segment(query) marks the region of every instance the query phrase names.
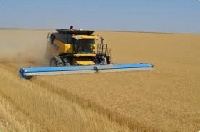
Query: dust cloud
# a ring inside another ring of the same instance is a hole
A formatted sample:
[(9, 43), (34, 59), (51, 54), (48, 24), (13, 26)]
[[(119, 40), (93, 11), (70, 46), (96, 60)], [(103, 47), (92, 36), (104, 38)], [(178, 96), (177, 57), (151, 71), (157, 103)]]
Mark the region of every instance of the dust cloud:
[(45, 56), (47, 41), (47, 35), (49, 31), (45, 30), (16, 30), (4, 29), (6, 30), (1, 29), (0, 32), (0, 62), (28, 62), (44, 64), (47, 63)]

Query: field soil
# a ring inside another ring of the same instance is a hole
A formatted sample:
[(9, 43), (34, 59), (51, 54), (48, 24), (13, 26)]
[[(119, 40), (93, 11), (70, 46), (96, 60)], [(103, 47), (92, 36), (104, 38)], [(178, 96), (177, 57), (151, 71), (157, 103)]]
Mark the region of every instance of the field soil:
[(95, 34), (102, 35), (109, 46), (112, 50), (112, 63), (138, 63), (145, 62), (154, 64), (155, 68), (151, 71), (134, 71), (115, 73), (93, 74), (66, 75), (46, 76), (37, 76), (30, 80), (25, 80), (20, 78), (18, 73), (19, 67), (41, 66), (45, 66), (49, 63), (44, 57), (47, 42), (46, 39), (49, 30), (21, 30), (1, 29), (0, 32), (0, 124), (0, 131), (93, 131), (106, 131), (110, 132), (123, 131), (193, 131), (200, 131), (200, 125), (200, 55), (200, 34), (177, 34), (155, 33), (125, 32), (119, 32), (99, 31)]

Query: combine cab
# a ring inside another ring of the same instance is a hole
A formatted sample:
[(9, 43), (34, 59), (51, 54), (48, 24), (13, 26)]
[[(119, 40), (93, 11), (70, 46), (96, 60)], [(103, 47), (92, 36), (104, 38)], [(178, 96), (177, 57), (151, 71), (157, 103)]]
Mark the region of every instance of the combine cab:
[[(103, 38), (98, 36), (93, 35), (94, 31), (86, 30), (63, 29), (57, 29), (56, 32), (52, 33), (47, 36), (48, 40), (46, 56), (49, 61), (49, 67), (40, 67), (24, 68), (20, 68), (19, 72), (22, 78), (29, 79), (33, 76), (40, 75), (48, 75), (69, 74), (88, 73), (115, 72), (119, 71), (142, 70), (151, 70), (153, 67), (153, 65), (146, 63), (121, 64), (112, 64), (111, 59), (110, 48), (109, 50), (108, 45), (103, 43)], [(101, 39), (101, 43), (97, 43), (96, 39)]]

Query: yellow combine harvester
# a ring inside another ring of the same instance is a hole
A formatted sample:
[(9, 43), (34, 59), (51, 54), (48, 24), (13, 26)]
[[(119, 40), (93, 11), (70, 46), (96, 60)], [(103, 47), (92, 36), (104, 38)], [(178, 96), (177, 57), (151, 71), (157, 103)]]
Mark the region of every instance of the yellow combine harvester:
[(100, 37), (93, 35), (93, 32), (95, 31), (83, 30), (61, 29), (57, 29), (57, 32), (49, 34), (48, 37), (50, 41), (47, 47), (47, 57), (49, 58), (50, 62), (50, 66), (56, 67), (55, 66), (59, 67), (63, 66), (84, 65), (105, 64), (110, 64), (111, 57), (110, 54), (110, 50), (108, 50), (107, 44), (97, 44), (96, 40)]
[(49, 42), (47, 46), (47, 50), (46, 55), (50, 63), (50, 67), (38, 67), (20, 68), (19, 72), (21, 77), (25, 79), (29, 79), (33, 76), (40, 75), (51, 75), (68, 74), (91, 73), (114, 72), (136, 70), (149, 70), (153, 68), (153, 65), (146, 63), (121, 64), (111, 64), (111, 56), (110, 51), (107, 46), (108, 45), (103, 43), (103, 39), (101, 36), (101, 43), (98, 44), (96, 40), (100, 37), (93, 35), (94, 31), (86, 30), (76, 30), (72, 29), (57, 29), (56, 32), (52, 33), (48, 35)]

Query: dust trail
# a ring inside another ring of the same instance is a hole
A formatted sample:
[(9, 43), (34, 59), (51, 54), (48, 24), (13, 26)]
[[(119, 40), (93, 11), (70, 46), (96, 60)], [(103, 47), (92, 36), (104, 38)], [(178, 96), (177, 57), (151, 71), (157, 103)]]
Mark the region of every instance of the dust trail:
[(2, 30), (4, 29), (0, 30), (0, 62), (32, 62), (43, 65), (47, 63), (45, 59), (45, 54), (47, 41), (46, 37), (49, 31), (45, 30)]

